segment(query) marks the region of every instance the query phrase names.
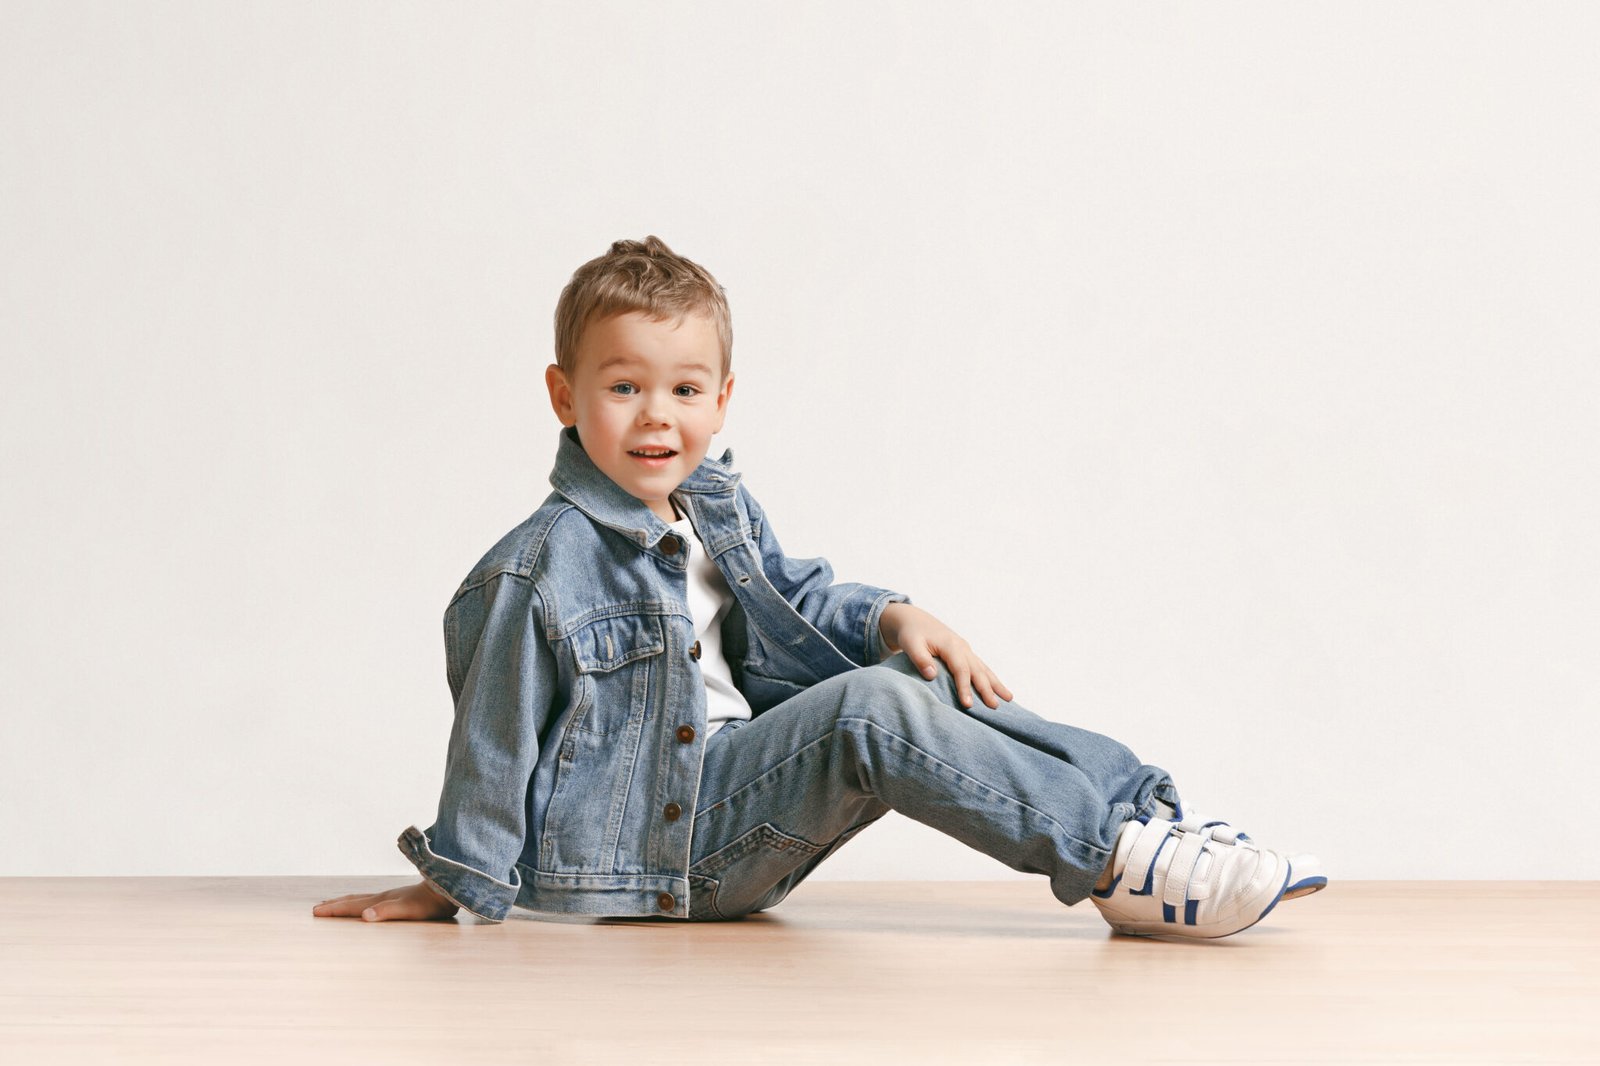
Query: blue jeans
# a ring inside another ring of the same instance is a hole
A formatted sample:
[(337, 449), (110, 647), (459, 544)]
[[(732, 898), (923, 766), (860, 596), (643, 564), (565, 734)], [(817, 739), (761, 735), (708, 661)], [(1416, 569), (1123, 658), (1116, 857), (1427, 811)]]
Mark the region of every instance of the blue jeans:
[(955, 680), (941, 660), (936, 678), (923, 678), (903, 651), (876, 665), (832, 676), (748, 721), (731, 721), (709, 738), (691, 839), (690, 920), (730, 920), (774, 906), (849, 839), (892, 809), (940, 831), (1020, 871), (1047, 875), (1055, 897), (1068, 906), (1087, 898), (1106, 865), (1122, 824), (1152, 807), (1155, 796), (1175, 805), (1179, 797), (1167, 772), (1142, 762), (1125, 745), (1101, 734), (1047, 720), (1009, 700), (990, 710), (975, 690), (971, 708), (961, 707)]

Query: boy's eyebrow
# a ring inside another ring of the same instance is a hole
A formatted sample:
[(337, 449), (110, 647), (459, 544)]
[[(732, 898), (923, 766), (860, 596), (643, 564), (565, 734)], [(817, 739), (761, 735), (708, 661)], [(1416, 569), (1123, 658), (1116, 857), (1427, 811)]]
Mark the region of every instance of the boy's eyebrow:
[[(643, 361), (634, 356), (614, 356), (602, 361), (596, 372), (603, 372), (614, 366), (632, 366)], [(676, 369), (680, 371), (699, 371), (709, 376), (711, 375), (711, 367), (705, 363), (686, 362), (678, 364)]]

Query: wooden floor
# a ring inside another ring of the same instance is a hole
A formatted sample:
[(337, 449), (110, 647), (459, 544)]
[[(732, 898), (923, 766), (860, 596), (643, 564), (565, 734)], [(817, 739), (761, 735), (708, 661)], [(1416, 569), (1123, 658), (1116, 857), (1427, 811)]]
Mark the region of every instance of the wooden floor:
[(327, 897), (406, 884), (406, 878), (0, 878), (0, 1060), (4, 1063), (512, 1063), (1118, 1063), (1600, 1063), (1600, 882), (1337, 882), (1319, 894), (1281, 903), (1262, 923), (1233, 937), (1199, 943), (1112, 935), (1090, 902), (1062, 908), (1041, 879), (1009, 882), (806, 882), (774, 909), (735, 923), (555, 918), (518, 911), (501, 926), (467, 917), (429, 924), (312, 917), (311, 905)]

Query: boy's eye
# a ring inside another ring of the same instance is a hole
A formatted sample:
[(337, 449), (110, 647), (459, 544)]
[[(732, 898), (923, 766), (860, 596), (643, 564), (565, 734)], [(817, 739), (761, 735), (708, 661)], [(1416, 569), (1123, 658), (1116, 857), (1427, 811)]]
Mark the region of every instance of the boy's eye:
[[(632, 389), (636, 387), (630, 383), (624, 382), (615, 384), (611, 388), (612, 392), (618, 389)], [(698, 394), (701, 390), (692, 385), (679, 385), (678, 389), (689, 389), (690, 393), (686, 395)], [(628, 395), (631, 393), (626, 393), (623, 395)]]

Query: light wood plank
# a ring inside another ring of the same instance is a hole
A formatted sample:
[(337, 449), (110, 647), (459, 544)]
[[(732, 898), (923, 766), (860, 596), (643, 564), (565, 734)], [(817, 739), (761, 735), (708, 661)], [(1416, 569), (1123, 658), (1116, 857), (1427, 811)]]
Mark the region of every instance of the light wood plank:
[(0, 878), (0, 1060), (9, 1063), (93, 1062), (665, 1062), (687, 1053), (726, 1062), (1600, 1063), (1600, 882), (1338, 882), (1310, 897), (1282, 903), (1264, 922), (1234, 937), (1200, 943), (1112, 935), (1089, 902), (1065, 909), (1037, 882), (806, 882), (774, 910), (733, 923), (561, 918), (516, 911), (511, 922), (376, 923), (311, 916), (319, 899), (405, 884), (405, 878)]

